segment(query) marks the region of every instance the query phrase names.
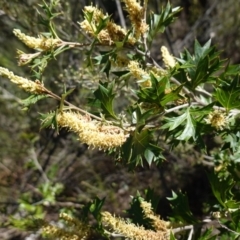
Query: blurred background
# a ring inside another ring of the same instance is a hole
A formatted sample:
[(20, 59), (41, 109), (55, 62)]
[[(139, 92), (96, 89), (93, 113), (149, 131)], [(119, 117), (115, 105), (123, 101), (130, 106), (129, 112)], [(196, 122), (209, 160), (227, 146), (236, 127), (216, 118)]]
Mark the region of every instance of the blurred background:
[[(203, 163), (201, 154), (191, 146), (179, 147), (173, 152), (168, 150), (167, 146), (160, 146), (166, 149), (164, 153), (167, 160), (159, 167), (139, 168), (134, 172), (128, 172), (127, 168), (119, 164), (115, 165), (114, 160), (99, 151), (90, 149), (77, 140), (77, 136), (63, 129), (58, 135), (53, 129), (40, 129), (39, 113), (47, 112), (57, 104), (52, 100), (44, 100), (26, 110), (22, 110), (21, 99), (27, 98), (28, 95), (4, 78), (0, 78), (0, 239), (7, 240), (20, 239), (38, 239), (38, 235), (30, 237), (30, 233), (12, 228), (9, 223), (11, 217), (22, 219), (28, 214), (40, 217), (45, 216), (50, 220), (55, 219), (61, 209), (74, 209), (76, 215), (81, 206), (96, 196), (100, 198), (106, 197), (106, 203), (104, 208), (119, 215), (124, 214), (123, 210), (127, 209), (131, 195), (136, 195), (137, 191), (141, 193), (148, 187), (153, 188), (160, 197), (158, 213), (165, 218), (171, 213), (166, 197), (171, 197), (171, 191), (181, 190), (189, 195), (189, 202), (193, 213), (201, 218), (207, 210), (207, 202), (211, 201), (210, 191), (204, 171), (209, 166)], [(240, 0), (172, 0), (170, 4), (184, 8), (176, 21), (167, 29), (165, 33), (158, 36), (152, 47), (152, 54), (157, 61), (161, 62), (160, 48), (163, 44), (168, 47), (175, 57), (186, 47), (191, 52), (196, 38), (202, 45), (211, 38), (219, 50), (223, 50), (222, 57), (230, 59), (231, 63), (240, 63)], [(22, 76), (31, 77), (30, 67), (18, 67), (16, 56), (16, 49), (31, 53), (13, 34), (13, 29), (18, 28), (28, 35), (37, 36), (39, 32), (47, 32), (46, 28), (40, 24), (37, 10), (40, 0), (0, 0), (0, 66), (8, 68), (16, 74)], [(45, 71), (45, 82), (56, 94), (61, 92), (63, 83), (68, 87), (76, 87), (75, 91), (68, 100), (79, 106), (85, 106), (88, 97), (92, 95), (92, 90), (100, 77), (97, 72), (87, 72), (83, 67), (84, 58), (80, 50), (72, 50), (57, 57), (57, 61), (52, 61)], [(115, 0), (61, 0), (57, 8), (62, 13), (57, 19), (56, 24), (58, 33), (62, 40), (80, 42), (86, 39), (78, 24), (83, 19), (82, 12), (85, 5), (95, 4), (111, 15), (115, 22), (120, 24), (119, 7), (119, 1)], [(167, 1), (149, 0), (149, 11), (160, 12), (162, 7)], [(218, 140), (209, 137), (209, 143), (212, 149), (218, 145)], [(38, 203), (47, 198), (49, 203), (40, 208)]]

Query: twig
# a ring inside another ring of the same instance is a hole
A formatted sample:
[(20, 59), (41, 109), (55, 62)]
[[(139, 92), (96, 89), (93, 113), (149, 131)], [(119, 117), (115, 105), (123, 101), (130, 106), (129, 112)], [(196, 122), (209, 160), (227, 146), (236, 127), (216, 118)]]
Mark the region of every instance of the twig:
[(195, 227), (192, 225), (188, 225), (186, 226), (185, 226), (173, 229), (172, 230), (173, 233), (177, 233), (182, 231), (191, 230)]
[[(135, 48), (136, 52), (146, 57), (151, 61), (153, 65), (161, 70), (163, 70), (163, 68), (151, 57), (150, 52), (145, 53), (137, 48)], [(183, 91), (188, 95), (192, 97), (194, 100), (195, 98), (195, 97), (193, 93), (189, 91), (186, 87), (183, 87)], [(174, 83), (178, 86), (179, 86), (183, 85), (176, 79), (172, 77), (171, 77), (170, 81)]]
[(204, 157), (204, 159), (210, 160), (214, 160), (214, 158), (210, 156), (206, 155), (202, 156)]
[(119, 0), (115, 0), (115, 1), (117, 8), (120, 20), (121, 26), (126, 29), (126, 24), (124, 16), (122, 9), (121, 4)]
[(197, 91), (206, 95), (209, 97), (212, 97), (212, 94), (208, 92), (204, 89), (198, 86), (196, 89), (196, 91)]
[[(101, 118), (86, 111), (82, 109), (77, 107), (71, 103), (65, 100), (63, 102), (69, 106), (70, 108), (78, 111), (86, 115), (90, 115), (89, 116), (100, 121), (102, 121), (102, 118)], [(47, 88), (43, 87), (45, 92), (49, 95), (48, 96), (57, 100), (60, 101), (63, 99), (49, 90)]]
[(33, 147), (30, 149), (31, 158), (33, 162), (41, 174), (43, 178), (45, 181), (45, 182), (49, 182), (49, 180), (47, 176), (43, 170), (42, 167), (38, 161), (36, 153)]
[(124, 237), (124, 235), (122, 234), (112, 233), (108, 231), (105, 229), (104, 231), (107, 235), (115, 238)]
[(218, 221), (219, 225), (223, 228), (239, 236), (240, 234), (240, 233), (233, 230), (229, 228), (221, 223), (220, 223), (219, 219)]
[[(147, 33), (146, 31), (143, 35), (143, 41), (145, 50), (145, 54), (146, 56), (149, 52), (150, 53), (147, 42)], [(147, 16), (147, 10), (148, 0), (144, 0), (144, 15), (143, 20), (146, 24)]]
[(189, 233), (188, 240), (191, 240), (194, 232), (194, 228), (192, 227)]
[(188, 103), (185, 104), (181, 105), (168, 109), (165, 110), (165, 114), (176, 111), (177, 110), (190, 106), (189, 105)]

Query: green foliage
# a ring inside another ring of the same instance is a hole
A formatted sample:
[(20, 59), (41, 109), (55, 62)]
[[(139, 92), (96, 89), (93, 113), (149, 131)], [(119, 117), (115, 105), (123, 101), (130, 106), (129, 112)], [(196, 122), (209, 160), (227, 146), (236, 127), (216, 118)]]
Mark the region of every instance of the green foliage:
[[(39, 21), (47, 30), (35, 38), (23, 34), (18, 39), (35, 50), (35, 54), (25, 54), (22, 50), (18, 52), (19, 63), (29, 64), (36, 82), (18, 76), (0, 66), (0, 75), (7, 78), (24, 90), (30, 92), (30, 96), (21, 102), (26, 109), (42, 100), (47, 103), (48, 111), (40, 113), (41, 129), (53, 128), (57, 134), (60, 126), (78, 134), (79, 140), (94, 148), (104, 150), (106, 154), (115, 153), (116, 163), (121, 164), (133, 171), (140, 167), (160, 166), (175, 157), (171, 150), (178, 151), (179, 145), (184, 149), (192, 145), (199, 158), (196, 162), (208, 165), (211, 169), (208, 177), (214, 199), (206, 204), (205, 216), (211, 216), (209, 220), (213, 227), (206, 225), (203, 218), (198, 217), (190, 210), (187, 194), (172, 192), (172, 197), (168, 198), (172, 211), (168, 216), (169, 223), (154, 214), (158, 207), (158, 199), (152, 189), (145, 190), (145, 200), (139, 193), (133, 197), (127, 212), (129, 220), (120, 220), (109, 213), (103, 212), (105, 199), (97, 197), (84, 203), (78, 217), (101, 236), (106, 237), (118, 236), (132, 239), (125, 230), (131, 227), (143, 235), (135, 239), (147, 239), (145, 233), (166, 235), (171, 239), (238, 239), (240, 230), (240, 205), (239, 183), (240, 135), (239, 122), (240, 106), (239, 65), (233, 65), (222, 59), (216, 47), (211, 45), (211, 39), (202, 45), (196, 39), (192, 53), (186, 49), (177, 59), (167, 51), (162, 53), (164, 68), (151, 55), (153, 42), (174, 20), (181, 9), (172, 7), (169, 2), (162, 10), (160, 14), (148, 13), (146, 0), (143, 7), (136, 1), (130, 8), (125, 0), (126, 10), (129, 15), (130, 25), (126, 30), (114, 23), (110, 16), (91, 6), (89, 11), (83, 11), (84, 21), (80, 23), (81, 30), (86, 34), (75, 42), (64, 41), (59, 36), (57, 22), (61, 14), (58, 10), (59, 1), (52, 0), (39, 5)], [(27, 167), (42, 174), (42, 182), (37, 184), (36, 190), (37, 194), (24, 193), (19, 200), (18, 210), (25, 218), (23, 222), (13, 216), (10, 223), (18, 227), (30, 226), (33, 220), (26, 217), (30, 215), (37, 219), (45, 218), (45, 208), (57, 204), (57, 197), (66, 190), (63, 184), (48, 178), (57, 173), (58, 167), (54, 167), (47, 172), (44, 164), (43, 168), (34, 158)], [(45, 74), (45, 70), (52, 64), (52, 60), (61, 61), (56, 57), (68, 51), (80, 51), (86, 61), (81, 64), (82, 72), (78, 76), (78, 83), (87, 78), (90, 86), (72, 87), (69, 78), (56, 84), (58, 78), (52, 82)], [(217, 143), (210, 146), (210, 137), (218, 139)], [(143, 206), (142, 202), (151, 203), (146, 211)], [(54, 106), (48, 104), (48, 99), (55, 99)], [(60, 87), (57, 91), (53, 83)], [(38, 228), (33, 223), (31, 228)], [(127, 226), (124, 230), (120, 225)], [(48, 163), (48, 156), (44, 162)], [(73, 99), (78, 99), (75, 104)]]
[(113, 107), (113, 100), (115, 99), (115, 95), (113, 92), (113, 90), (114, 82), (113, 82), (109, 84), (105, 83), (105, 84), (100, 82), (99, 85), (99, 87), (94, 93), (95, 98), (92, 100), (96, 103), (94, 104), (99, 103), (104, 115), (108, 118), (111, 117), (115, 119), (117, 118), (117, 117), (114, 112)]
[(167, 76), (157, 79), (152, 73), (151, 75), (151, 81), (152, 85), (151, 88), (145, 88), (147, 89), (142, 88), (136, 93), (139, 99), (139, 102), (143, 102), (155, 104), (160, 107), (165, 107), (165, 105), (173, 101), (177, 100), (181, 97), (179, 94), (182, 88), (181, 86), (175, 89), (169, 93), (165, 93), (165, 91), (169, 85), (169, 80)]
[(22, 103), (26, 110), (27, 109), (31, 106), (31, 105), (36, 103), (40, 100), (46, 98), (46, 96), (44, 95), (32, 95), (27, 98), (22, 100)]
[(187, 50), (182, 54), (178, 60), (180, 64), (179, 72), (175, 76), (180, 82), (184, 82), (185, 86), (189, 88), (192, 92), (200, 85), (204, 83), (211, 82), (214, 80), (216, 81), (214, 74), (221, 69), (222, 62), (219, 58), (220, 53), (216, 49), (215, 47), (211, 47), (211, 39), (203, 46), (200, 45), (196, 39), (195, 41), (194, 52), (192, 56)]
[[(187, 141), (191, 138), (193, 138), (194, 141), (195, 139), (195, 126), (193, 116), (192, 118), (190, 110), (188, 107), (185, 112), (180, 116), (178, 117), (166, 118), (167, 123), (162, 126), (163, 129), (167, 129), (168, 131), (172, 131), (174, 132), (170, 134), (176, 139), (182, 141)], [(184, 125), (184, 129), (183, 127)]]
[(150, 16), (150, 20), (149, 27), (150, 29), (148, 37), (150, 44), (158, 33), (163, 33), (168, 25), (169, 25), (173, 22), (176, 17), (176, 16), (181, 10), (181, 8), (180, 7), (172, 8), (171, 4), (168, 2), (165, 8), (164, 6), (160, 14), (156, 14), (152, 13)]
[(238, 109), (240, 108), (239, 99), (240, 88), (239, 85), (239, 75), (236, 75), (232, 81), (228, 84), (226, 84), (227, 81), (223, 79), (221, 79), (223, 82), (222, 86), (219, 86), (216, 90), (215, 96), (217, 100), (227, 111), (230, 111), (232, 109)]
[(171, 202), (171, 206), (173, 210), (173, 215), (175, 220), (182, 223), (196, 223), (198, 222), (196, 218), (193, 215), (189, 207), (188, 202), (186, 195), (180, 192), (177, 194), (174, 192), (172, 192), (172, 197), (170, 197), (167, 199)]

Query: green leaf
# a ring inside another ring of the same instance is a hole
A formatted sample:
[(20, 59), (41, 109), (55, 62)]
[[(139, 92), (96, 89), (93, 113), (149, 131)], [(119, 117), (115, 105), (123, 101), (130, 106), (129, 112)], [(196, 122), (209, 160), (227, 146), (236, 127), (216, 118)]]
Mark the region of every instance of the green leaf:
[(90, 12), (86, 11), (84, 11), (84, 17), (90, 24), (92, 22), (94, 11)]
[(97, 34), (106, 27), (109, 21), (110, 17), (111, 16), (108, 16), (102, 19), (102, 18), (99, 19), (96, 31), (95, 33)]
[[(143, 210), (141, 206), (141, 202), (144, 201), (144, 198), (141, 197), (140, 194), (137, 194), (137, 196), (132, 198), (132, 200), (130, 204), (130, 208), (127, 211), (127, 212), (130, 217), (132, 221), (135, 225), (144, 226), (144, 228), (154, 230), (153, 224), (153, 220), (149, 218), (145, 215)], [(147, 199), (145, 201), (149, 202), (151, 201), (147, 201)]]
[(161, 77), (157, 78), (152, 74), (150, 74), (152, 85), (150, 88), (142, 88), (138, 91), (136, 91), (136, 93), (139, 99), (138, 102), (140, 103), (144, 102), (149, 103), (153, 103), (159, 106), (159, 107), (163, 107), (170, 102), (174, 101), (182, 97), (179, 94), (182, 88), (182, 86), (180, 86), (174, 90), (169, 93), (166, 93), (166, 89), (168, 88), (169, 84), (169, 78), (165, 76), (166, 77)]
[(181, 92), (182, 86), (179, 86), (179, 87), (169, 93), (164, 96), (160, 102), (160, 103), (163, 107), (168, 103), (179, 99), (180, 98), (179, 93)]
[(127, 140), (123, 145), (121, 149), (122, 158), (131, 170), (132, 169), (138, 165), (143, 165), (143, 160), (145, 159), (148, 163), (150, 166), (153, 161), (157, 164), (163, 161), (164, 159), (162, 152), (163, 150), (159, 147), (151, 143), (151, 134), (150, 130), (146, 129), (140, 130), (142, 131), (136, 129), (135, 131)]
[(100, 55), (99, 55), (93, 58), (96, 60), (96, 64), (99, 65), (103, 65), (100, 71), (106, 73), (107, 77), (109, 77), (109, 74), (111, 67), (110, 55), (113, 54), (114, 54), (112, 50), (110, 51), (100, 51)]
[(151, 203), (152, 208), (155, 213), (156, 213), (160, 197), (159, 196), (154, 190), (155, 189), (148, 188), (144, 190), (145, 195), (145, 199), (146, 201)]
[(228, 64), (225, 69), (225, 70), (222, 75), (223, 77), (230, 76), (234, 76), (239, 74), (240, 70), (240, 66), (239, 64), (235, 65), (232, 65)]
[(153, 14), (153, 12), (150, 16), (150, 23), (149, 21), (150, 30), (148, 35), (148, 39), (151, 45), (152, 40), (153, 40), (157, 33), (162, 33), (164, 32), (166, 27), (170, 24), (176, 19), (176, 15), (182, 10), (180, 7), (172, 8), (172, 7), (169, 2), (168, 2), (165, 8), (162, 8), (162, 10), (160, 14)]
[(215, 97), (223, 107), (225, 107), (227, 110), (228, 111), (235, 108), (240, 109), (240, 92), (239, 79), (239, 75), (237, 75), (230, 84), (229, 86), (223, 85), (225, 86), (219, 87), (216, 90), (216, 91), (214, 95)]
[(150, 109), (145, 111), (144, 112), (138, 104), (137, 106), (131, 109), (132, 111), (132, 123), (136, 125), (138, 127), (144, 126), (147, 119), (153, 116), (154, 112), (154, 109)]
[(193, 120), (189, 111), (189, 108), (186, 113), (187, 115), (186, 120), (187, 118), (187, 120), (184, 131), (181, 134), (181, 135), (177, 137), (178, 140), (182, 140), (183, 142), (183, 140), (187, 141), (188, 140), (192, 137), (194, 140), (195, 138), (195, 127), (193, 123)]
[(134, 136), (134, 148), (133, 155), (136, 155), (143, 154), (149, 143), (150, 138), (150, 134), (148, 129), (144, 129), (146, 130), (142, 130), (141, 132), (135, 131)]
[(33, 104), (34, 104), (40, 100), (48, 97), (46, 96), (48, 95), (32, 95), (27, 98), (22, 100), (21, 99), (21, 103), (25, 106), (23, 107), (28, 107)]
[(176, 220), (186, 224), (197, 223), (197, 221), (190, 210), (187, 197), (186, 196), (186, 195), (180, 192), (177, 195), (173, 190), (172, 193), (172, 197), (170, 198), (166, 198), (170, 201), (172, 210), (174, 215), (173, 215)]
[(191, 138), (193, 138), (194, 141), (196, 137), (195, 122), (191, 114), (190, 108), (187, 108), (185, 112), (181, 115), (179, 117), (165, 118), (167, 122), (160, 128), (163, 129), (168, 129), (168, 131), (173, 131), (174, 129), (174, 133), (173, 134), (169, 133), (175, 138), (173, 139), (183, 141), (187, 141)]
[(103, 206), (105, 199), (106, 198), (100, 199), (97, 197), (94, 198), (94, 199), (86, 204), (85, 205), (81, 210), (81, 214), (80, 216), (82, 221), (87, 222), (88, 220), (89, 214), (93, 215), (93, 216), (97, 221), (98, 224), (97, 229), (102, 232), (103, 231), (101, 223), (101, 210)]
[(115, 99), (115, 95), (117, 95), (113, 93), (114, 82), (110, 83), (111, 84), (105, 83), (101, 83), (100, 81), (99, 86), (99, 87), (94, 93), (96, 99), (100, 101), (102, 110), (106, 117), (111, 117), (115, 119), (117, 119), (117, 117), (114, 112), (113, 107), (113, 100)]
[(213, 228), (209, 228), (209, 229), (204, 230), (206, 231), (200, 231), (200, 236), (196, 239), (199, 240), (212, 240), (216, 239), (216, 234), (213, 234)]
[(231, 196), (231, 192), (230, 191), (232, 188), (234, 184), (233, 178), (229, 177), (225, 179), (219, 178), (218, 175), (213, 172), (207, 174), (209, 179), (214, 196), (216, 197), (218, 201), (222, 206), (227, 208), (227, 206), (226, 204), (229, 199), (230, 201)]
[(52, 127), (56, 129), (58, 133), (58, 126), (56, 118), (57, 113), (55, 112), (49, 112), (51, 113), (43, 114), (40, 113), (40, 118), (42, 122), (41, 125), (41, 129), (49, 127)]
[(194, 48), (194, 52), (193, 56), (186, 50), (180, 55), (180, 59), (178, 59), (179, 65), (180, 65), (177, 70), (175, 77), (177, 79), (192, 91), (193, 91), (200, 85), (204, 83), (210, 82), (214, 80), (216, 81), (215, 73), (222, 67), (222, 62), (219, 57), (220, 53), (217, 51), (215, 47), (210, 47), (211, 41), (209, 40), (206, 44), (202, 46), (195, 40)]
[(211, 39), (209, 39), (209, 41), (205, 43), (203, 47), (201, 47), (201, 46), (197, 40), (195, 40), (194, 47), (194, 53), (198, 60), (199, 59), (205, 57), (208, 53), (211, 46)]
[(174, 236), (173, 232), (171, 230), (170, 235), (170, 240), (177, 240)]
[(152, 162), (155, 156), (153, 152), (149, 149), (146, 149), (144, 152), (144, 156), (149, 165), (151, 165)]
[[(232, 213), (231, 214), (231, 218), (235, 226), (235, 229), (240, 227), (240, 209), (239, 209), (238, 210)], [(238, 204), (238, 209), (239, 207), (239, 206)]]
[(179, 126), (185, 121), (187, 117), (187, 113), (186, 112), (184, 113), (178, 117), (166, 118), (167, 121), (168, 122), (161, 127), (163, 129), (169, 129), (167, 130), (171, 131), (175, 129)]

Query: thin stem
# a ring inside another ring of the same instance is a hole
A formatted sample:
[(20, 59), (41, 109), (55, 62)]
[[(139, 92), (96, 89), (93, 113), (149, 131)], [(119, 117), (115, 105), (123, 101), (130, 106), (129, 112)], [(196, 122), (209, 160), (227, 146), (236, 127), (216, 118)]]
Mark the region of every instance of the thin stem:
[(46, 174), (43, 170), (43, 169), (38, 160), (37, 155), (34, 149), (35, 148), (31, 148), (30, 150), (31, 156), (31, 158), (37, 169), (38, 169), (42, 176), (45, 181), (45, 182), (49, 182), (49, 180)]
[(74, 42), (70, 42), (62, 41), (59, 45), (59, 46), (63, 46), (76, 47), (86, 47), (91, 45), (91, 43), (84, 43), (86, 44), (82, 43)]
[(190, 106), (189, 105), (188, 103), (174, 107), (170, 109), (166, 109), (165, 112), (165, 114), (167, 114), (171, 112), (175, 112), (174, 111)]
[(126, 29), (126, 24), (124, 16), (122, 9), (121, 4), (119, 0), (115, 0), (115, 1), (117, 8), (120, 20), (121, 26)]
[(240, 233), (233, 230), (229, 228), (221, 223), (220, 223), (219, 219), (218, 221), (219, 225), (223, 228), (239, 236), (240, 234)]
[(197, 91), (204, 94), (209, 97), (212, 97), (212, 94), (208, 92), (204, 89), (200, 87), (197, 87), (196, 90)]
[(192, 225), (188, 225), (186, 226), (185, 226), (173, 229), (172, 230), (173, 233), (177, 233), (183, 231), (190, 230), (194, 228), (194, 226)]
[[(63, 102), (67, 105), (72, 109), (76, 110), (82, 113), (90, 116), (91, 117), (100, 121), (102, 121), (102, 118), (99, 117), (95, 115), (90, 113), (87, 111), (77, 107), (71, 103), (65, 100)], [(62, 99), (62, 98), (52, 92), (44, 87), (45, 92), (49, 95), (47, 96), (49, 96), (59, 101), (63, 100)]]
[[(145, 55), (146, 55), (150, 52), (148, 46), (147, 41), (147, 37), (148, 35), (146, 31), (143, 35), (143, 40), (145, 51)], [(144, 0), (144, 15), (143, 20), (146, 24), (147, 14), (147, 10), (148, 0)]]
[[(151, 57), (150, 52), (145, 53), (137, 48), (134, 49), (138, 52), (136, 53), (138, 53), (146, 57), (151, 61), (153, 65), (162, 70), (164, 69)], [(190, 96), (194, 99), (195, 99), (195, 95), (191, 92), (185, 87), (183, 87), (183, 91), (189, 96)], [(172, 77), (171, 77), (170, 81), (176, 84), (176, 85), (181, 86), (182, 84), (176, 79)]]
[(189, 233), (188, 240), (191, 240), (194, 232), (194, 228), (192, 228)]

